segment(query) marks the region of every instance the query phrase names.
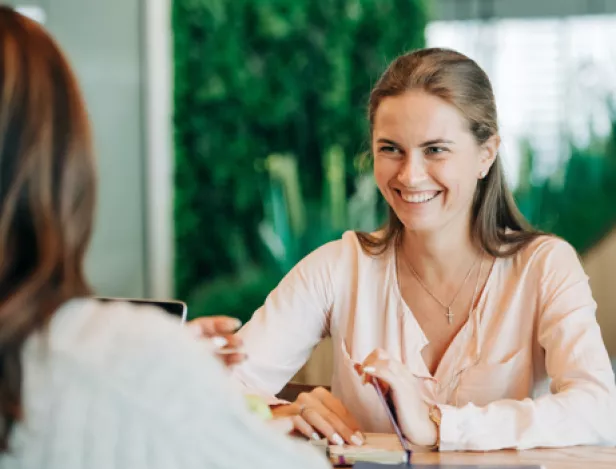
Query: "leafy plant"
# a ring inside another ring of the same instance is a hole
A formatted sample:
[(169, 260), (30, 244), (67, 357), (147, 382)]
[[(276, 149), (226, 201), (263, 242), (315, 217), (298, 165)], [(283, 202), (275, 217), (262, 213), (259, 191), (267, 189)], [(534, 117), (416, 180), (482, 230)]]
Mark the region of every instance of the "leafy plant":
[(525, 162), (522, 166), (521, 183), (516, 193), (516, 198), (522, 211), (530, 222), (541, 229), (559, 235), (571, 243), (580, 253), (584, 253), (612, 230), (616, 225), (616, 207), (613, 202), (616, 198), (616, 111), (610, 107), (612, 118), (612, 129), (607, 138), (593, 137), (587, 146), (580, 147), (570, 143), (570, 157), (560, 170), (548, 178), (532, 183), (534, 163), (534, 152), (531, 146), (527, 144)]
[[(363, 111), (370, 88), (388, 62), (401, 53), (423, 45), (427, 12), (424, 0), (174, 0), (173, 5), (175, 72), (175, 213), (176, 291), (179, 298), (188, 298), (192, 314), (247, 314), (264, 299), (253, 291), (267, 292), (292, 263), (318, 244), (338, 236), (351, 207), (345, 207), (345, 198), (356, 192), (357, 174), (354, 157), (366, 146), (367, 130)], [(284, 259), (277, 257), (266, 235), (268, 225), (288, 251)], [(281, 222), (283, 213), (288, 213), (288, 229)], [(290, 181), (297, 178), (297, 189)], [(273, 155), (289, 155), (281, 159)]]
[(348, 200), (344, 188), (344, 177), (345, 157), (340, 146), (334, 146), (325, 152), (323, 161), (326, 177), (324, 183), (323, 195), (320, 199), (302, 200), (302, 191), (295, 158), (291, 155), (271, 155), (266, 161), (270, 179), (270, 189), (269, 196), (264, 198), (266, 206), (266, 216), (260, 225), (259, 229), (263, 242), (267, 246), (281, 273), (285, 273), (308, 253), (327, 242), (340, 237), (346, 229), (372, 229), (376, 227), (379, 216), (377, 204), (377, 190), (371, 174), (361, 174), (357, 176), (356, 191)]
[(223, 311), (245, 321), (262, 302), (265, 297), (276, 285), (280, 278), (307, 254), (328, 241), (339, 237), (347, 229), (357, 229), (368, 230), (374, 228), (379, 222), (378, 192), (371, 173), (357, 175), (356, 191), (348, 200), (340, 185), (346, 158), (339, 147), (335, 146), (324, 154), (324, 162), (326, 178), (323, 195), (320, 199), (306, 200), (302, 195), (301, 185), (295, 157), (289, 154), (273, 154), (266, 159), (264, 168), (269, 182), (262, 198), (264, 205), (265, 217), (259, 225), (260, 237), (269, 254), (260, 267), (252, 267), (244, 270), (241, 274), (217, 279), (212, 282), (206, 282), (194, 292), (190, 302), (194, 311)]

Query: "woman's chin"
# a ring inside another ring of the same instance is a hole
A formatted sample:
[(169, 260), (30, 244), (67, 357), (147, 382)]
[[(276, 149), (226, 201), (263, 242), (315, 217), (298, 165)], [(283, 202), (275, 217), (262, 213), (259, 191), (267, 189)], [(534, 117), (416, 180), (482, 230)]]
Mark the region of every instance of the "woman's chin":
[(404, 226), (407, 231), (417, 231), (428, 232), (437, 230), (442, 224), (442, 217), (440, 217), (436, 210), (398, 210), (396, 206), (395, 213)]
[(405, 231), (417, 233), (426, 234), (438, 231), (440, 225), (433, 220), (417, 219), (416, 218), (412, 219), (400, 219), (405, 229)]

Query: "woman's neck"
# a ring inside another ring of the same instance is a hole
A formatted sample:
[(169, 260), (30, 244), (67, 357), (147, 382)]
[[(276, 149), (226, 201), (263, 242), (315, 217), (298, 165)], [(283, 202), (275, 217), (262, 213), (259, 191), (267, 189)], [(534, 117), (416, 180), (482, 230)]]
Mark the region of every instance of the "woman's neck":
[(399, 251), (400, 260), (404, 263), (406, 268), (413, 269), (420, 278), (429, 285), (458, 284), (461, 276), (463, 277), (475, 262), (482, 255), (482, 250), (472, 242), (469, 230), (466, 236), (458, 236), (446, 230), (434, 233), (424, 233), (406, 230), (405, 229)]

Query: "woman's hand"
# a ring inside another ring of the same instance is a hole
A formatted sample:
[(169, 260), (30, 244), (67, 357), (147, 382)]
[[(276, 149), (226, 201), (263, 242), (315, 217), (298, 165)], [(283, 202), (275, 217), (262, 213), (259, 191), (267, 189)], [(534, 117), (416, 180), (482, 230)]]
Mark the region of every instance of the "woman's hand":
[(398, 421), (402, 431), (411, 443), (422, 446), (434, 446), (438, 441), (438, 429), (436, 425), (430, 418), (430, 407), (425, 401), (421, 393), (422, 380), (416, 377), (399, 361), (392, 358), (383, 349), (376, 349), (369, 355), (361, 365), (356, 366), (356, 370), (360, 376), (364, 376), (365, 383), (369, 381), (368, 377), (375, 377), (384, 394), (391, 393), (395, 407)]
[(203, 317), (195, 319), (189, 322), (188, 327), (195, 332), (196, 337), (206, 338), (212, 340), (217, 347), (217, 354), (224, 362), (228, 367), (242, 362), (246, 359), (246, 355), (240, 350), (243, 344), (241, 339), (233, 334), (241, 327), (241, 323), (238, 319), (222, 316), (215, 317)]
[(275, 418), (291, 417), (296, 431), (309, 438), (319, 440), (322, 434), (332, 443), (338, 445), (348, 444), (360, 446), (365, 440), (359, 429), (359, 425), (355, 419), (338, 399), (333, 396), (329, 391), (322, 387), (318, 387), (308, 393), (301, 393), (293, 404), (276, 406), (271, 410)]

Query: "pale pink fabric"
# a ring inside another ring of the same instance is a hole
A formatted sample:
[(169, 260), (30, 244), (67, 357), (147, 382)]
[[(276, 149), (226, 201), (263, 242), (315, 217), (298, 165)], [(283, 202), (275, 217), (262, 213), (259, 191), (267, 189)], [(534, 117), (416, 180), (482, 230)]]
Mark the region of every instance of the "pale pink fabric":
[(438, 404), (442, 412), (440, 450), (483, 450), (580, 445), (616, 445), (616, 389), (614, 376), (595, 316), (596, 307), (585, 274), (575, 251), (569, 244), (555, 237), (542, 236), (512, 258), (496, 259), (476, 308), (445, 354), (434, 376), (430, 376), (420, 351), (429, 342), (399, 292), (393, 250), (376, 259), (363, 253), (354, 232), (346, 232), (342, 239), (321, 247), (301, 261), (285, 278), (241, 331), (249, 360), (235, 370), (235, 375), (249, 391), (271, 396), (278, 392), (306, 361), (315, 345), (326, 335), (331, 335), (334, 345), (332, 390), (358, 419), (364, 431), (391, 432), (391, 427), (373, 389), (361, 383), (352, 366), (353, 362), (361, 362), (376, 348), (381, 348), (404, 363), (413, 374), (422, 378), (423, 391), (429, 401)]

